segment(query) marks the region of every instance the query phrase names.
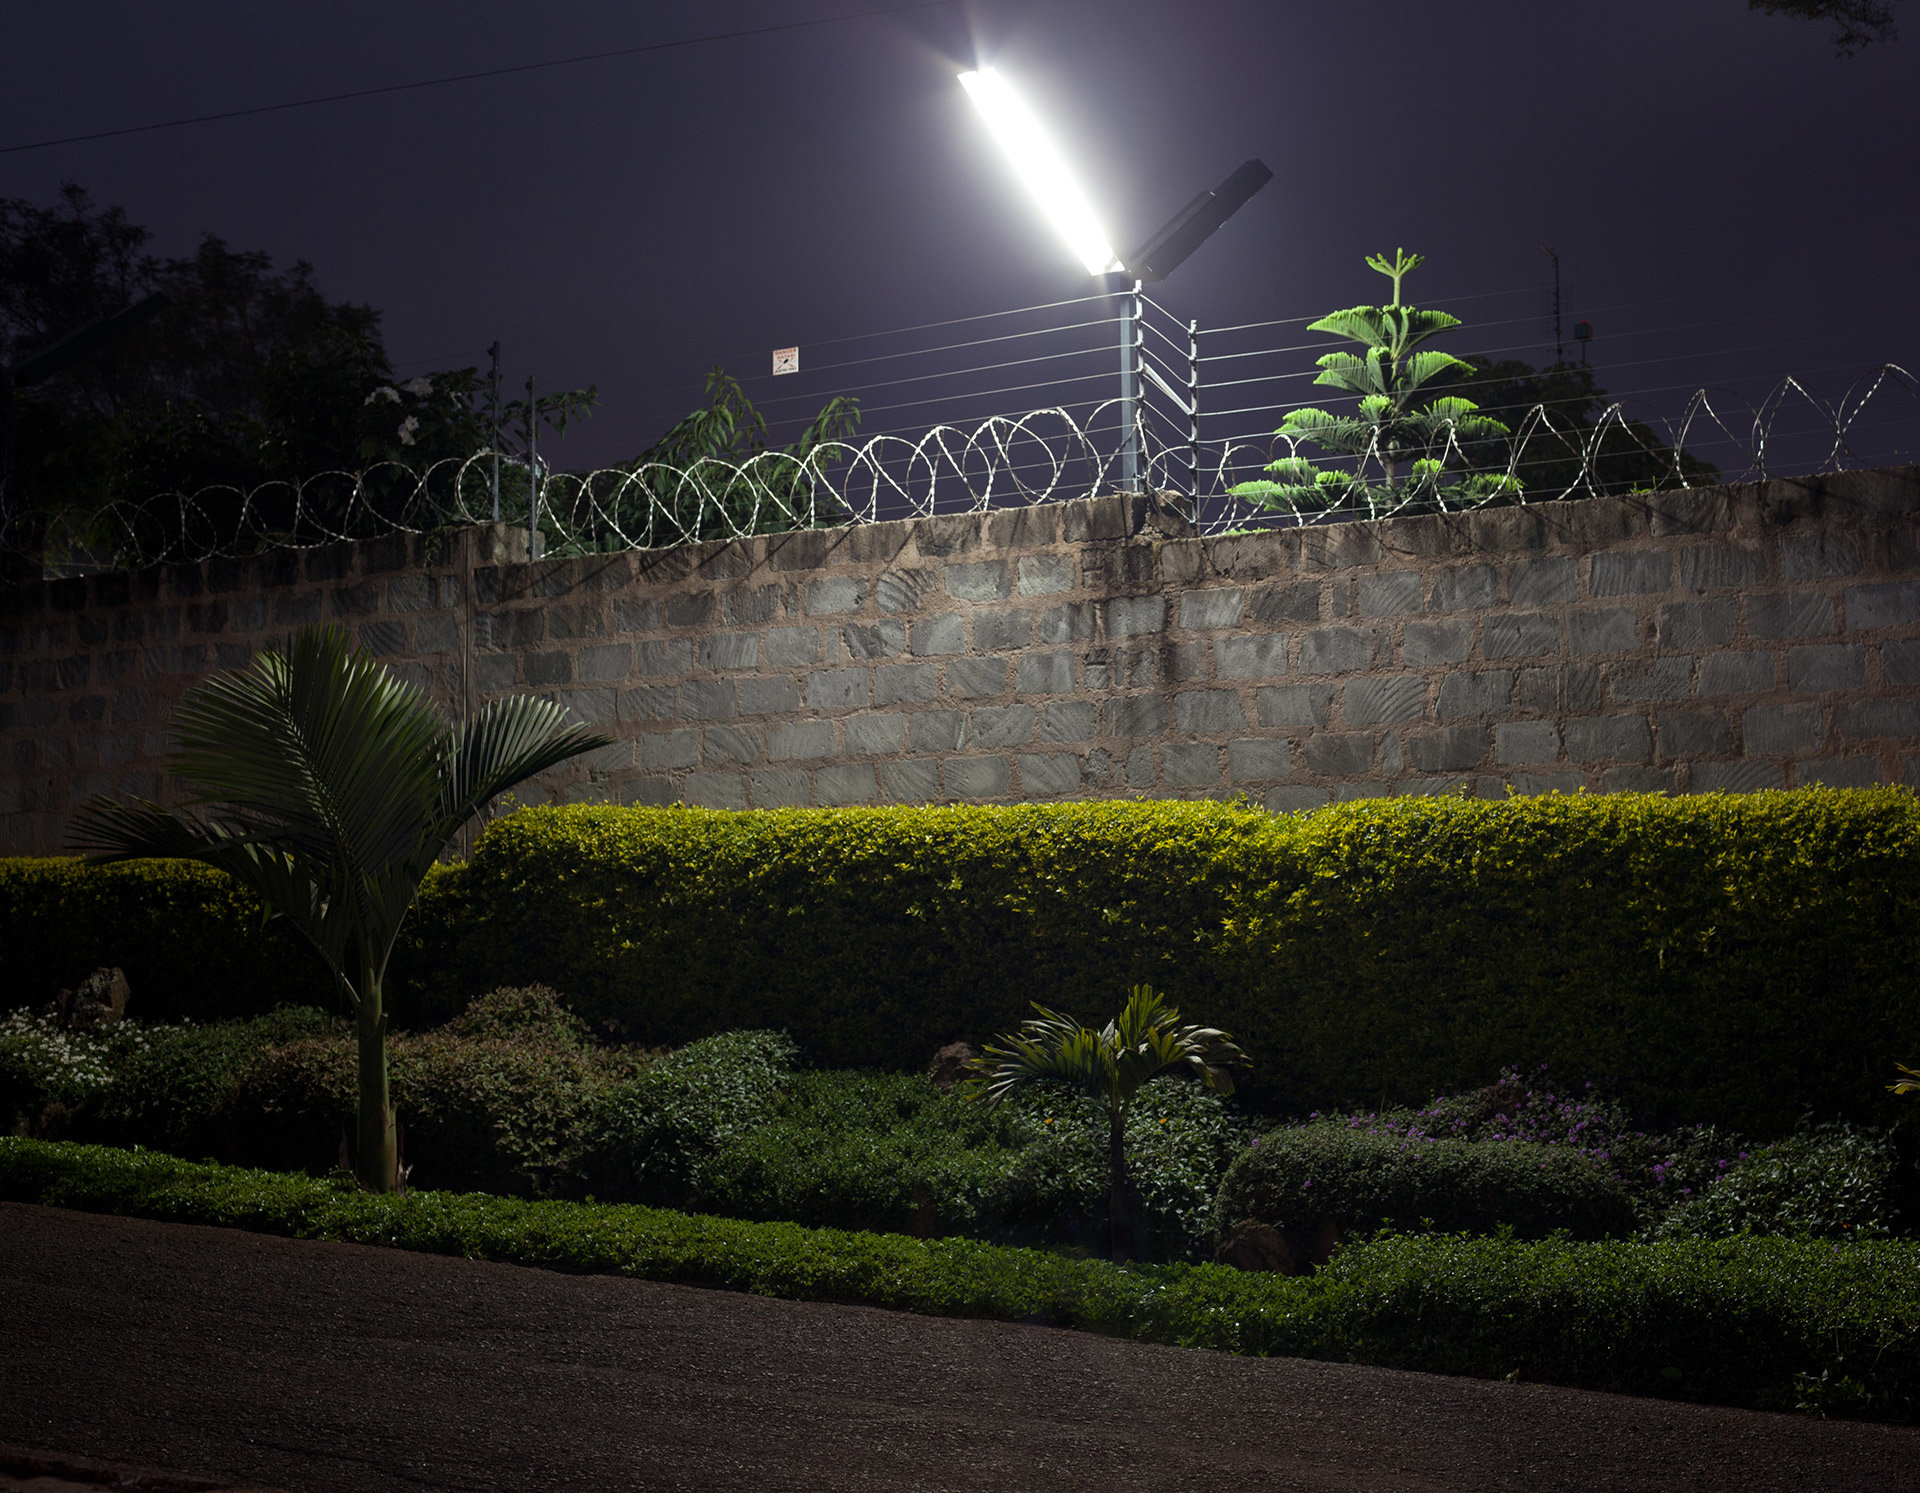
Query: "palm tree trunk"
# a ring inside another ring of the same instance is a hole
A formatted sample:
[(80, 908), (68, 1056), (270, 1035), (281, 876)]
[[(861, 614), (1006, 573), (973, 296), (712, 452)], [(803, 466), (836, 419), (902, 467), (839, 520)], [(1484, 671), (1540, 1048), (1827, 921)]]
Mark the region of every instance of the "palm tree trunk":
[(356, 1174), (362, 1186), (371, 1192), (384, 1193), (396, 1191), (398, 1162), (393, 1110), (390, 1102), (385, 1038), (387, 1025), (380, 982), (371, 975), (363, 981), (356, 1010), (358, 1047), (358, 1150)]
[(1123, 1112), (1113, 1110), (1110, 1114), (1108, 1145), (1110, 1208), (1111, 1252), (1114, 1263), (1124, 1263), (1129, 1257), (1132, 1235), (1128, 1204), (1128, 1179), (1125, 1158), (1125, 1117)]

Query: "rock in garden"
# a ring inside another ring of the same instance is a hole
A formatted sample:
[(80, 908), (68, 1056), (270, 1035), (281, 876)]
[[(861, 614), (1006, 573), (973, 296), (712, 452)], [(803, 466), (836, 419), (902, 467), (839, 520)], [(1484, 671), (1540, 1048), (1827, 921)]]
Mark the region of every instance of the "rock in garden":
[(58, 1019), (61, 1026), (70, 1030), (84, 1030), (117, 1022), (123, 1018), (130, 988), (122, 969), (100, 967), (73, 989), (60, 991), (57, 1000)]
[(1291, 1275), (1301, 1273), (1283, 1232), (1273, 1225), (1246, 1219), (1235, 1225), (1216, 1250), (1216, 1262), (1244, 1270), (1273, 1272)]
[(980, 1056), (979, 1051), (963, 1039), (945, 1045), (936, 1052), (928, 1069), (928, 1075), (936, 1087), (944, 1093), (950, 1091), (956, 1083), (970, 1076), (969, 1064)]

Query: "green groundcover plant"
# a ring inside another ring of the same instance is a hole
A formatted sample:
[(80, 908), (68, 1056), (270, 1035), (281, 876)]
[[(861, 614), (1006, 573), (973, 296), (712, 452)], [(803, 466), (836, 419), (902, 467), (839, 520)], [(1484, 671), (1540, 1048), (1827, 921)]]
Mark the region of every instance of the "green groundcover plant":
[(1345, 1250), (1312, 1278), (1249, 1274), (1209, 1265), (1124, 1266), (966, 1240), (931, 1240), (692, 1216), (633, 1205), (583, 1205), (422, 1191), (403, 1197), (362, 1193), (347, 1183), (188, 1163), (168, 1156), (0, 1137), (0, 1197), (15, 1201), (699, 1285), (807, 1300), (855, 1302), (932, 1314), (1044, 1322), (1149, 1341), (1251, 1354), (1287, 1354), (1484, 1377), (1515, 1378), (1735, 1405), (1914, 1421), (1920, 1384), (1920, 1246), (1901, 1241), (1851, 1243), (1757, 1238), (1602, 1244), (1392, 1234)]

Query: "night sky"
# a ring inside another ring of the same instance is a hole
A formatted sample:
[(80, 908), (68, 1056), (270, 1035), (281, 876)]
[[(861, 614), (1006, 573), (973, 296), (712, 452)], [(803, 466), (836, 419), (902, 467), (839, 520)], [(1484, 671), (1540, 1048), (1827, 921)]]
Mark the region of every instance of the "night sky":
[[(313, 264), (328, 295), (376, 305), (400, 375), (476, 362), (498, 337), (510, 386), (599, 384), (602, 408), (557, 454), (573, 467), (633, 455), (699, 400), (706, 368), (720, 361), (793, 416), (827, 388), (862, 387), (863, 372), (771, 382), (769, 350), (797, 343), (809, 373), (848, 350), (831, 339), (1069, 299), (1095, 287), (1020, 194), (954, 78), (963, 67), (997, 64), (1051, 124), (1124, 251), (1247, 157), (1264, 158), (1277, 178), (1154, 294), (1173, 313), (1211, 325), (1300, 318), (1380, 297), (1362, 255), (1403, 244), (1429, 255), (1408, 293), (1468, 319), (1450, 349), (1551, 361), (1551, 271), (1541, 241), (1561, 255), (1567, 325), (1588, 317), (1602, 383), (1672, 411), (1701, 383), (1757, 393), (1795, 372), (1829, 395), (1888, 359), (1920, 371), (1913, 258), (1920, 247), (1920, 131), (1914, 122), (1920, 14), (1906, 14), (1909, 38), (1837, 61), (1823, 26), (1751, 13), (1743, 0), (1318, 4), (972, 0), (954, 5), (0, 157), (0, 194), (46, 202), (70, 179), (154, 230), (158, 252), (187, 254), (203, 233)], [(106, 4), (69, 0), (0, 10), (0, 145), (871, 8), (884, 0), (520, 4)], [(1901, 395), (1861, 435), (1871, 456), (1914, 460), (1920, 409)], [(1312, 339), (1281, 325), (1271, 338), (1310, 372)], [(870, 429), (939, 419), (937, 405), (870, 417)]]

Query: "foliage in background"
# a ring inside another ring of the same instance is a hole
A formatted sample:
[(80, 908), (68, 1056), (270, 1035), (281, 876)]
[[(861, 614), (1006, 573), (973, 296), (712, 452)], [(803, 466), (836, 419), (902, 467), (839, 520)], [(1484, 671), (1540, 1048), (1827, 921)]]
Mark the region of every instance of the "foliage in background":
[(1450, 314), (1401, 304), (1402, 279), (1422, 262), (1422, 256), (1397, 249), (1391, 261), (1382, 253), (1366, 257), (1366, 265), (1390, 279), (1394, 298), (1385, 306), (1358, 306), (1316, 319), (1307, 328), (1358, 343), (1362, 353), (1331, 352), (1316, 360), (1322, 371), (1314, 381), (1358, 396), (1355, 413), (1343, 415), (1312, 407), (1289, 410), (1275, 434), (1290, 443), (1305, 442), (1352, 461), (1351, 467), (1325, 467), (1297, 454), (1280, 457), (1265, 467), (1268, 477), (1235, 485), (1230, 493), (1257, 506), (1294, 512), (1361, 509), (1375, 515), (1412, 509), (1475, 506), (1519, 491), (1521, 485), (1492, 462), (1491, 469), (1463, 471), (1465, 443), (1481, 446), (1512, 433), (1506, 425), (1482, 413), (1475, 401), (1428, 386), (1445, 375), (1455, 384), (1475, 371), (1463, 359), (1419, 345), (1462, 324)]
[(1887, 43), (1898, 37), (1895, 21), (1897, 0), (1749, 0), (1750, 9), (1802, 19), (1829, 22), (1836, 57), (1845, 58), (1870, 45)]
[(573, 723), (566, 708), (525, 695), (495, 701), (459, 724), (449, 724), (423, 691), (398, 679), (334, 626), (301, 628), (284, 653), (264, 651), (246, 673), (217, 673), (176, 707), (170, 774), (192, 788), (182, 810), (147, 801), (94, 800), (75, 818), (73, 841), (106, 861), (168, 856), (199, 860), (243, 882), (313, 944), (354, 1014), (358, 1044), (357, 1173), (365, 1186), (382, 1190), (402, 1186), (389, 1101), (383, 985), (395, 941), (428, 870), (466, 824), (502, 793), (545, 769), (612, 740)]
[(1461, 457), (1469, 467), (1511, 470), (1521, 489), (1532, 500), (1713, 485), (1721, 477), (1717, 466), (1677, 448), (1648, 425), (1624, 416), (1586, 364), (1562, 363), (1538, 370), (1523, 362), (1468, 355), (1463, 368), (1439, 376), (1431, 387), (1440, 395), (1470, 385), (1480, 411), (1503, 427), (1503, 433), (1460, 437)]
[(799, 1299), (854, 1302), (937, 1315), (1041, 1321), (1143, 1340), (1253, 1354), (1284, 1354), (1492, 1378), (1514, 1378), (1722, 1404), (1912, 1421), (1920, 1408), (1920, 1246), (1904, 1242), (1846, 1244), (1770, 1239), (1588, 1244), (1449, 1237), (1391, 1237), (1344, 1250), (1329, 1268), (1305, 1280), (1204, 1266), (1125, 1267), (963, 1240), (838, 1232), (646, 1210), (428, 1193), (401, 1198), (353, 1193), (321, 1181), (193, 1165), (164, 1157), (0, 1138), (0, 1197), (43, 1204), (726, 1288)]
[(716, 365), (708, 374), (706, 406), (685, 416), (639, 456), (587, 478), (558, 477), (547, 496), (568, 539), (548, 553), (627, 548), (636, 536), (661, 532), (696, 540), (731, 538), (740, 533), (768, 533), (838, 524), (851, 516), (840, 501), (818, 478), (841, 459), (833, 447), (853, 437), (860, 421), (857, 396), (835, 396), (828, 401), (793, 442), (778, 450), (767, 445), (767, 423), (736, 380)]

